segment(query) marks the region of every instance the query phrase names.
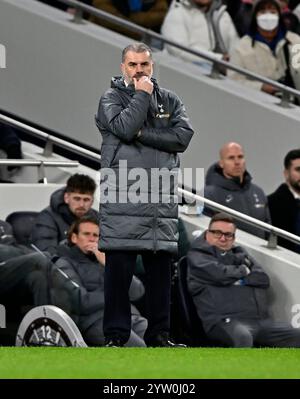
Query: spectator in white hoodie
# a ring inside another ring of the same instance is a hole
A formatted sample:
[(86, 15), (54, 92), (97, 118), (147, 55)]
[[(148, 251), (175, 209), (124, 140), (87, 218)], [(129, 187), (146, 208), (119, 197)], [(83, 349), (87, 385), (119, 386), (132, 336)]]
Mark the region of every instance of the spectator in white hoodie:
[[(238, 40), (238, 36), (235, 28), (230, 16), (226, 11), (226, 6), (222, 4), (221, 0), (173, 0), (162, 26), (161, 33), (167, 38), (196, 51), (201, 51), (214, 56), (218, 59), (229, 60), (230, 55)], [(201, 59), (198, 57), (186, 52), (172, 46), (165, 45), (168, 52), (185, 60), (194, 62), (201, 63)], [(203, 64), (211, 65), (208, 60), (203, 60)]]

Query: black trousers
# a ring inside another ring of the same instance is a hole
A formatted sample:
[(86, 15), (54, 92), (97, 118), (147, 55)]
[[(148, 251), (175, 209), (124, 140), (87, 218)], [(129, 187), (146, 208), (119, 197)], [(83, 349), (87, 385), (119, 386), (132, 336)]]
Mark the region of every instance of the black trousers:
[[(136, 315), (131, 316), (131, 330), (129, 339), (125, 345), (127, 347), (144, 347), (146, 346), (144, 342), (143, 338), (147, 325), (147, 321), (144, 317)], [(82, 331), (82, 335), (86, 343), (90, 346), (103, 346), (105, 343), (105, 339), (103, 333), (103, 320), (99, 319), (93, 324), (85, 331)]]
[[(103, 327), (105, 339), (118, 338), (126, 344), (130, 336), (131, 326), (131, 313), (129, 295), (129, 289), (136, 263), (138, 252), (126, 251), (110, 251), (106, 253), (105, 278), (105, 303)], [(141, 254), (146, 274), (145, 287), (146, 317), (148, 321), (148, 326), (144, 336), (145, 343), (150, 342), (152, 338), (161, 333), (169, 333), (170, 325), (170, 303), (171, 281), (171, 255), (161, 251), (156, 253), (150, 252), (142, 252)]]
[(300, 347), (300, 328), (293, 328), (290, 324), (283, 322), (278, 322), (267, 319), (263, 320), (241, 320), (227, 319), (227, 321), (222, 321), (216, 324), (207, 334), (208, 338), (218, 342), (223, 346), (230, 347), (251, 347), (255, 346), (260, 347)]

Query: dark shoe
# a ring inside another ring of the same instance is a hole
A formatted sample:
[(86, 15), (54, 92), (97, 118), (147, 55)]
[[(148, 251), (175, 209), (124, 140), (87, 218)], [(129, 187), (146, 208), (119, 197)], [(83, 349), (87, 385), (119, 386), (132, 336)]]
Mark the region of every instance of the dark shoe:
[(115, 348), (119, 347), (123, 347), (124, 345), (121, 341), (120, 339), (114, 338), (112, 339), (110, 339), (105, 342), (105, 347), (111, 347)]
[(149, 341), (147, 341), (147, 346), (150, 347), (160, 347), (179, 348), (186, 348), (187, 346), (183, 344), (178, 344), (172, 341), (168, 336), (169, 335), (165, 335), (159, 334), (161, 335), (158, 335), (154, 338)]

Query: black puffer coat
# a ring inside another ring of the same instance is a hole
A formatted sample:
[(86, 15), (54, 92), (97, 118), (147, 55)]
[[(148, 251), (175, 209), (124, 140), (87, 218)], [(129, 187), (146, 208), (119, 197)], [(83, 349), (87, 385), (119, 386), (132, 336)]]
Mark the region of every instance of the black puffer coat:
[[(297, 224), (299, 208), (298, 201), (297, 201), (286, 183), (283, 183), (271, 194), (268, 197), (269, 206), (273, 225), (294, 234), (298, 234), (297, 229)], [(278, 236), (278, 244), (286, 248), (296, 252), (300, 253), (300, 245), (284, 239)]]
[[(230, 208), (267, 223), (271, 223), (271, 220), (266, 196), (262, 188), (252, 183), (252, 176), (246, 171), (245, 171), (242, 185), (238, 179), (232, 179), (224, 177), (222, 170), (216, 162), (209, 169), (206, 176), (205, 197), (222, 205)], [(266, 237), (264, 231), (240, 221), (237, 221), (237, 227), (243, 230), (262, 238)], [(207, 208), (206, 207), (204, 213), (209, 216), (210, 216), (214, 213)]]
[[(190, 249), (187, 256), (188, 266), (188, 286), (204, 328), (207, 332), (216, 324), (225, 318), (259, 320), (268, 318), (267, 291), (269, 284), (269, 278), (260, 265), (242, 247), (237, 246), (226, 252), (222, 251), (216, 247), (209, 244), (205, 238), (205, 233), (195, 240)], [(248, 259), (247, 266), (250, 270), (250, 274), (247, 274), (245, 258)], [(235, 285), (242, 278), (242, 285)]]
[[(178, 237), (177, 228), (178, 208), (177, 203), (177, 177), (179, 165), (178, 152), (183, 152), (187, 147), (193, 134), (192, 128), (189, 122), (183, 105), (175, 94), (159, 87), (153, 78), (154, 90), (151, 96), (146, 91), (135, 91), (133, 86), (126, 87), (122, 78), (112, 78), (112, 87), (101, 97), (97, 119), (97, 123), (103, 139), (101, 150), (101, 173), (100, 224), (101, 228), (100, 241), (100, 249), (105, 250), (148, 250), (155, 251), (162, 250), (176, 254)], [(170, 190), (166, 183), (156, 185), (154, 175), (160, 168), (165, 168), (164, 176), (170, 181)], [(141, 194), (141, 202), (134, 202), (130, 199), (130, 194)], [(142, 133), (138, 139), (137, 134), (141, 129)], [(116, 173), (116, 178), (112, 177), (112, 173)], [(139, 183), (143, 188), (136, 188)], [(138, 171), (134, 168), (143, 168)], [(169, 179), (172, 174), (174, 179)]]
[[(86, 330), (97, 321), (103, 319), (104, 311), (104, 266), (99, 263), (94, 255), (86, 255), (75, 245), (70, 247), (66, 245), (58, 246), (58, 255), (63, 255), (56, 262), (51, 271), (51, 297), (52, 303), (66, 311), (75, 321), (82, 332)], [(134, 276), (129, 291), (129, 296), (131, 301), (137, 300), (143, 296), (144, 292), (144, 287), (142, 283), (138, 278)]]

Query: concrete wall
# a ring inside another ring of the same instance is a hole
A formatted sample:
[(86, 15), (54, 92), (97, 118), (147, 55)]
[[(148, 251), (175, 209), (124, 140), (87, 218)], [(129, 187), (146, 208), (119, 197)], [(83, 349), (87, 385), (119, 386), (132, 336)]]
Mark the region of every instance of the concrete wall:
[[(0, 186), (0, 219), (4, 221), (10, 213), (17, 211), (40, 211), (49, 206), (50, 197), (53, 192), (64, 186), (64, 184), (49, 183), (49, 184), (19, 183), (11, 184), (2, 183)], [(97, 194), (94, 201), (93, 208), (97, 210), (99, 209), (99, 200)]]
[(49, 201), (51, 194), (63, 185), (53, 184), (46, 185), (38, 184), (5, 184), (1, 183), (0, 186), (0, 219), (5, 220), (8, 215), (13, 212), (18, 211), (40, 211), (49, 205)]
[[(100, 95), (108, 88), (111, 75), (119, 74), (120, 50), (129, 43), (128, 39), (89, 23), (76, 25), (70, 21), (70, 15), (32, 0), (0, 0), (0, 41), (6, 48), (6, 69), (0, 69), (0, 108), (13, 113), (98, 149), (100, 145), (100, 137), (94, 125), (94, 118)], [(187, 64), (162, 53), (155, 53), (156, 73), (161, 85), (172, 89), (178, 93), (185, 103), (196, 133), (189, 148), (183, 156), (182, 166), (187, 167), (208, 167), (217, 158), (219, 148), (224, 142), (234, 140), (244, 145), (246, 152), (248, 168), (257, 184), (262, 185), (267, 193), (274, 190), (282, 180), (282, 159), (288, 150), (299, 146), (299, 133), (300, 109), (282, 109), (277, 104), (279, 100), (268, 95), (239, 86), (234, 82), (226, 80), (214, 80), (202, 75), (196, 65)]]

